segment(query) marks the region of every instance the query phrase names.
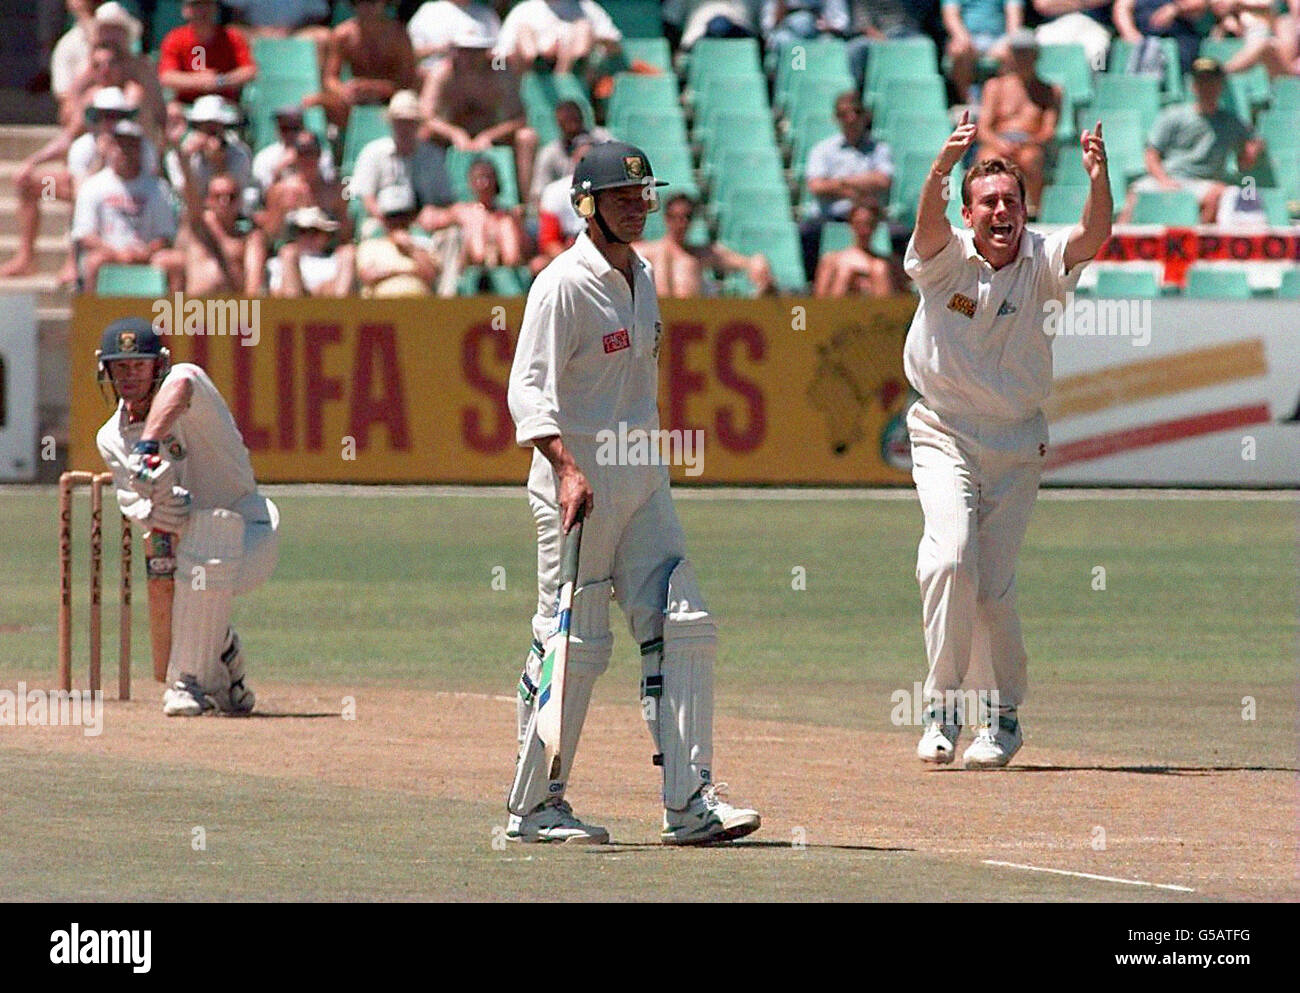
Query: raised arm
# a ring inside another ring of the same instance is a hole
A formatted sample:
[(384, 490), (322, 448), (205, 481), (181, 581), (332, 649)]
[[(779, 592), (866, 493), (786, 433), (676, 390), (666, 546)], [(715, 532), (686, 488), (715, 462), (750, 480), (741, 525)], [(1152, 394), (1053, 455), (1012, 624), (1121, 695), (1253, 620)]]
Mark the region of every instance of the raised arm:
[(947, 244), (953, 233), (946, 215), (946, 192), (949, 197), (955, 193), (949, 189), (951, 171), (961, 159), (975, 138), (976, 128), (969, 120), (969, 112), (964, 112), (961, 120), (933, 163), (921, 190), (913, 241), (918, 256), (925, 261), (937, 255)]
[(1106, 152), (1102, 135), (1102, 123), (1098, 120), (1095, 131), (1085, 130), (1080, 137), (1083, 150), (1083, 165), (1091, 186), (1083, 208), (1080, 224), (1071, 233), (1067, 242), (1064, 259), (1067, 271), (1079, 263), (1094, 258), (1111, 233), (1113, 205), (1107, 169)]

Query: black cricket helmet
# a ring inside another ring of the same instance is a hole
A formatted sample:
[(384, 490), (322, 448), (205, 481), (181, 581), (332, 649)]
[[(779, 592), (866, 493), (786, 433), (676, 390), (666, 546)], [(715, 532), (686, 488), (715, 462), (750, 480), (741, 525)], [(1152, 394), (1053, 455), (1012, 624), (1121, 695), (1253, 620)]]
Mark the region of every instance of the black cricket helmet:
[(625, 186), (641, 186), (648, 191), (649, 208), (652, 212), (658, 209), (658, 200), (653, 188), (669, 185), (665, 182), (655, 179), (648, 158), (639, 147), (623, 142), (608, 141), (594, 144), (578, 163), (575, 169), (570, 199), (580, 216), (587, 219), (595, 214), (595, 194), (602, 190)]
[(170, 351), (164, 345), (161, 337), (155, 328), (146, 319), (135, 317), (125, 317), (110, 323), (102, 332), (100, 346), (96, 351), (97, 380), (101, 387), (109, 386), (117, 398), (117, 391), (109, 371), (108, 363), (117, 360), (151, 358), (155, 360), (153, 389), (157, 389), (170, 368)]

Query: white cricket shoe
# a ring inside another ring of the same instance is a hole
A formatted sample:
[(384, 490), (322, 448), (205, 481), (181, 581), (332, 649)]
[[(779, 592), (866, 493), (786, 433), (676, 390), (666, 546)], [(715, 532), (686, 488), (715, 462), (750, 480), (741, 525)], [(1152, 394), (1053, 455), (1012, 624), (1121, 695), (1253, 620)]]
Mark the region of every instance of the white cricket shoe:
[(955, 757), (955, 748), (961, 732), (960, 725), (943, 723), (936, 719), (928, 722), (916, 750), (917, 756), (922, 762), (939, 765), (946, 765), (951, 763)]
[(665, 810), (661, 842), (670, 845), (703, 845), (739, 839), (757, 830), (761, 825), (760, 815), (754, 810), (734, 807), (721, 799), (727, 784), (704, 784), (691, 798), (686, 809), (681, 811)]
[(527, 815), (511, 814), (507, 823), (506, 840), (527, 843), (598, 844), (606, 844), (609, 840), (609, 833), (605, 828), (584, 823), (574, 813), (568, 802), (560, 798), (546, 801)]
[(165, 691), (163, 699), (163, 711), (166, 716), (200, 716), (214, 706), (203, 692), (196, 679), (192, 675), (184, 674), (169, 688)]
[(245, 658), (238, 635), (231, 629), (228, 639), (229, 644), (221, 656), (221, 660), (229, 672), (230, 685), (224, 693), (214, 694), (215, 705), (226, 715), (242, 716), (251, 713), (254, 707), (256, 698), (254, 693), (245, 683)]
[(1023, 736), (1015, 709), (1000, 711), (995, 725), (989, 721), (980, 725), (974, 741), (964, 754), (963, 758), (965, 769), (990, 769), (1005, 767), (1022, 746)]

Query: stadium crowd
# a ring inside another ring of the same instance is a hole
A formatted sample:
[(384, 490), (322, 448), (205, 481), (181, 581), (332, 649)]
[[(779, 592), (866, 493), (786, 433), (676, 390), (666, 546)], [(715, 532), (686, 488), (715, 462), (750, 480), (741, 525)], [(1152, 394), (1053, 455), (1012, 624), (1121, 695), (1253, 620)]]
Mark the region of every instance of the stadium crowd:
[(74, 202), (70, 251), (59, 278), (85, 292), (175, 291), (290, 296), (516, 294), (572, 241), (582, 225), (567, 195), (575, 164), (593, 143), (614, 138), (640, 143), (669, 187), (639, 249), (652, 261), (663, 296), (811, 292), (818, 296), (889, 295), (907, 288), (899, 257), (910, 231), (921, 169), (965, 108), (979, 124), (973, 161), (998, 155), (1020, 166), (1030, 216), (1046, 224), (1076, 220), (1082, 195), (1077, 129), (1104, 118), (1121, 222), (1288, 226), (1300, 204), (1300, 0), (1016, 0), (666, 0), (569, 0), (384, 2), (380, 0), (67, 0), (64, 32), (51, 47), (49, 76), (63, 130), (17, 169), (20, 245), (0, 276), (32, 273), (42, 202), (52, 196)]

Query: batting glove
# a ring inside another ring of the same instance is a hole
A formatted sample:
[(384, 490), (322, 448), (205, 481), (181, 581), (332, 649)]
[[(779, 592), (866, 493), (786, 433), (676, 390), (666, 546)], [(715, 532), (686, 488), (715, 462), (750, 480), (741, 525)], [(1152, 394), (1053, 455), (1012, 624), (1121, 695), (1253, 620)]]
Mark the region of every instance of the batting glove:
[(175, 534), (183, 530), (191, 511), (191, 497), (189, 491), (179, 486), (173, 486), (167, 494), (160, 499), (154, 500), (149, 517), (144, 522), (149, 531), (157, 530)]
[(139, 495), (148, 499), (155, 500), (170, 493), (175, 483), (175, 472), (173, 463), (160, 456), (158, 441), (141, 441), (136, 443), (126, 463), (130, 488)]

